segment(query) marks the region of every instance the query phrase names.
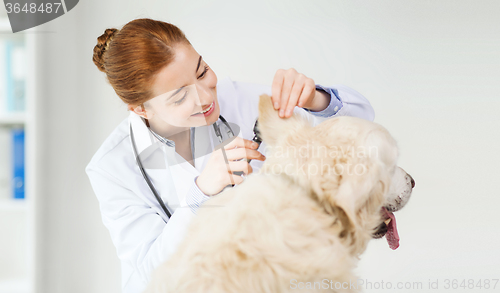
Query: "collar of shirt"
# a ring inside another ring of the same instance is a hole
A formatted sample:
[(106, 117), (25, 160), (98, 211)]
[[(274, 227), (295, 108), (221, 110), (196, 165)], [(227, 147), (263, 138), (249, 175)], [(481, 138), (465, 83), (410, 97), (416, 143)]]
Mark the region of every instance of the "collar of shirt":
[[(175, 150), (175, 142), (172, 140), (166, 138), (156, 133), (149, 127), (148, 126), (149, 131), (160, 141), (169, 147), (173, 147)], [(194, 160), (194, 147), (195, 131), (195, 127), (191, 127), (190, 130), (190, 139), (191, 153)]]

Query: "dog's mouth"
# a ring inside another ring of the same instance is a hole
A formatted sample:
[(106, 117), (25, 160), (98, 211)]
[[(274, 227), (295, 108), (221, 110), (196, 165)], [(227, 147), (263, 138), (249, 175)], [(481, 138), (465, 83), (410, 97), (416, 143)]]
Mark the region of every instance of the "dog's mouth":
[(397, 231), (396, 220), (394, 214), (386, 209), (385, 207), (382, 207), (381, 211), (384, 221), (376, 228), (372, 238), (381, 238), (385, 235), (388, 242), (390, 248), (394, 250), (399, 247), (399, 236)]

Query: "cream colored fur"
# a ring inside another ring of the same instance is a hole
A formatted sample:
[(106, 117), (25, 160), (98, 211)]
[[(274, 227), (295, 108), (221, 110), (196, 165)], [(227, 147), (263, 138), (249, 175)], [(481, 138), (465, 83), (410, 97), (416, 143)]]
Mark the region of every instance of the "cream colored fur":
[[(387, 131), (378, 124), (355, 117), (336, 117), (313, 127), (302, 117), (296, 114), (286, 119), (280, 118), (272, 106), (270, 97), (262, 94), (259, 105), (259, 129), (268, 147), (266, 160), (260, 172), (249, 175), (244, 182), (213, 197), (204, 203), (186, 232), (186, 236), (178, 250), (170, 259), (155, 270), (146, 293), (219, 293), (256, 293), (305, 292), (298, 289), (292, 289), (291, 282), (321, 282), (324, 278), (336, 282), (351, 282), (357, 279), (352, 272), (359, 256), (365, 249), (375, 227), (381, 223), (380, 210), (385, 200), (396, 165), (398, 154), (396, 143)], [(345, 171), (348, 164), (365, 166), (366, 170), (363, 174)], [(315, 155), (312, 149), (306, 150), (305, 145), (314, 145), (329, 152)], [(357, 290), (334, 290), (317, 289), (306, 292), (350, 292)], [(298, 150), (302, 145), (304, 152), (300, 155), (290, 152), (287, 156), (284, 150)], [(376, 150), (363, 156), (358, 153), (360, 148)], [(345, 152), (350, 147), (355, 149), (354, 155)], [(312, 167), (316, 167), (322, 171), (312, 172)]]

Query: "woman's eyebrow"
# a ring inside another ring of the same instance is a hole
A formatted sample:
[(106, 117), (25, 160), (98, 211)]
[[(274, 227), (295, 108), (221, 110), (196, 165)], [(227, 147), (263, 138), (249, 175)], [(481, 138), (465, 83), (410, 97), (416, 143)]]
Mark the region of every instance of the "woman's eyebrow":
[(197, 73), (201, 62), (202, 56), (200, 55), (198, 62), (197, 67), (195, 71), (195, 75)]

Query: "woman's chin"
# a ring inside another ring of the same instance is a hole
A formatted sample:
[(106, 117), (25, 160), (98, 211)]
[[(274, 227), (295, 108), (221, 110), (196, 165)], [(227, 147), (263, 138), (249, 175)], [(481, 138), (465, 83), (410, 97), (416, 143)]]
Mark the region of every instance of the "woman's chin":
[(210, 125), (214, 123), (219, 119), (220, 111), (218, 107), (215, 108), (213, 112), (209, 117), (206, 117), (206, 125)]

